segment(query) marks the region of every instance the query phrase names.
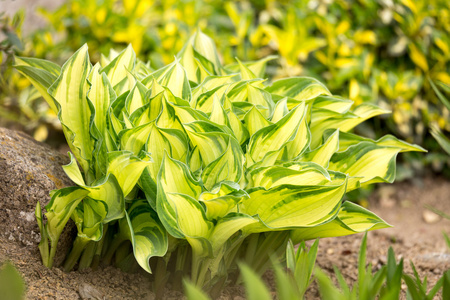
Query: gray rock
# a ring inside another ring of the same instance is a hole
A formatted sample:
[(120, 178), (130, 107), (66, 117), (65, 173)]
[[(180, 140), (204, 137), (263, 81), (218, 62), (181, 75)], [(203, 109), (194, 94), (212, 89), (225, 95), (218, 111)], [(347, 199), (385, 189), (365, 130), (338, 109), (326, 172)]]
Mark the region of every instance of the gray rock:
[[(50, 200), (49, 192), (52, 190), (74, 185), (64, 172), (61, 166), (70, 162), (69, 158), (48, 146), (35, 140), (23, 132), (0, 128), (0, 240), (7, 239), (22, 247), (29, 249), (31, 255), (39, 255), (37, 245), (40, 240), (40, 236), (34, 213), (37, 201), (44, 207)], [(74, 224), (68, 226), (61, 236), (54, 265), (59, 265), (62, 261), (72, 243)]]

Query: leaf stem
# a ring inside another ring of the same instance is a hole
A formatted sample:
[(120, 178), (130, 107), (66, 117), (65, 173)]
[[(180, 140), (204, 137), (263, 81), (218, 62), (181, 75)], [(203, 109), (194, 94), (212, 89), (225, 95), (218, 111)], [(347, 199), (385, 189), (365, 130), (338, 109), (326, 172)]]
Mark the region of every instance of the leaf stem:
[(122, 243), (123, 242), (127, 239), (120, 235), (114, 237), (112, 241), (112, 242), (109, 246), (104, 256), (103, 260), (106, 264), (110, 264), (113, 256), (115, 252)]
[(67, 273), (68, 272), (73, 269), (73, 268), (79, 259), (83, 251), (86, 247), (90, 239), (81, 236), (77, 236), (74, 242), (73, 247), (69, 254), (64, 263), (64, 269)]
[(191, 279), (193, 283), (197, 286), (201, 288), (203, 288), (205, 284), (206, 275), (210, 265), (211, 261), (211, 259), (209, 259), (204, 256), (200, 255), (193, 249), (192, 250), (192, 258), (191, 275)]
[(92, 260), (91, 267), (92, 269), (96, 269), (98, 267), (100, 260), (101, 255), (103, 250), (103, 246), (107, 237), (108, 228), (108, 224), (105, 224), (103, 227), (103, 231), (102, 238), (95, 244), (97, 244), (95, 252)]
[(84, 270), (90, 267), (93, 261), (94, 256), (96, 252), (98, 244), (100, 244), (98, 242), (90, 241), (89, 243), (88, 241), (86, 248), (83, 252), (81, 256), (78, 269), (80, 270)]
[(55, 254), (56, 254), (56, 250), (58, 242), (58, 238), (55, 242), (55, 240), (51, 240), (50, 245), (50, 253), (48, 257), (47, 263), (45, 264), (48, 268), (52, 268)]
[(258, 246), (258, 250), (254, 254), (255, 259), (252, 266), (255, 271), (259, 274), (262, 274), (270, 263), (270, 255), (278, 256), (281, 250), (285, 249), (287, 240), (289, 236), (289, 231), (275, 231), (270, 233), (266, 235), (262, 243)]

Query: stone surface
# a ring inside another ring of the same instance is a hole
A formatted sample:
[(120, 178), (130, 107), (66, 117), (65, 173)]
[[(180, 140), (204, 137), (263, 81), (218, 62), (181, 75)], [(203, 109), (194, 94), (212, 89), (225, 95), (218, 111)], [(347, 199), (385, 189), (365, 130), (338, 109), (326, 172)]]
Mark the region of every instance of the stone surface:
[(100, 292), (93, 286), (89, 284), (85, 283), (84, 283), (80, 285), (79, 290), (78, 292), (82, 300), (83, 299), (97, 299), (99, 300), (104, 299), (104, 295)]
[[(24, 133), (3, 128), (0, 128), (0, 238), (17, 243), (20, 247), (24, 247), (37, 254), (37, 245), (40, 239), (39, 229), (33, 214), (38, 200), (43, 208), (50, 200), (49, 192), (52, 190), (74, 185), (65, 174), (61, 166), (69, 162), (69, 158), (46, 145), (36, 141), (31, 137)], [(72, 224), (61, 237), (55, 264), (58, 264), (71, 244)]]

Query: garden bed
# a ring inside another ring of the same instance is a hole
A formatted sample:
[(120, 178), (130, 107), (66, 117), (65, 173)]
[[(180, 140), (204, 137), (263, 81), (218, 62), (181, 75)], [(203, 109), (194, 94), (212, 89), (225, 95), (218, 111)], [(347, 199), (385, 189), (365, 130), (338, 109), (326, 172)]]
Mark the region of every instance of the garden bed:
[[(421, 277), (427, 276), (431, 288), (445, 271), (450, 268), (450, 254), (442, 235), (442, 231), (450, 232), (450, 221), (442, 218), (424, 220), (425, 204), (445, 212), (450, 212), (450, 203), (447, 198), (450, 193), (450, 181), (440, 178), (427, 178), (420, 183), (398, 183), (391, 185), (384, 185), (374, 193), (370, 200), (370, 209), (396, 227), (368, 233), (368, 241), (367, 260), (377, 269), (386, 262), (387, 249), (392, 246), (398, 258), (403, 257), (405, 261), (405, 272), (412, 273), (409, 261), (413, 261)], [(74, 299), (88, 296), (103, 299), (153, 299), (155, 296), (151, 289), (150, 276), (143, 271), (136, 274), (128, 274), (112, 267), (108, 267), (80, 272), (76, 271), (65, 273), (59, 268), (48, 269), (42, 265), (36, 245), (21, 247), (9, 240), (0, 240), (0, 261), (11, 260), (16, 266), (25, 279), (27, 287), (27, 299)], [(357, 277), (357, 260), (362, 234), (352, 236), (324, 239), (320, 241), (317, 262), (320, 267), (328, 272), (332, 272), (332, 266), (336, 265), (342, 272), (348, 282), (354, 282)], [(232, 287), (224, 290), (220, 299), (245, 299), (245, 290), (240, 287)], [(177, 291), (167, 290), (164, 299), (179, 299), (183, 295)], [(318, 298), (317, 290), (313, 284), (306, 295), (306, 299)], [(275, 292), (275, 284), (269, 271), (265, 278)]]

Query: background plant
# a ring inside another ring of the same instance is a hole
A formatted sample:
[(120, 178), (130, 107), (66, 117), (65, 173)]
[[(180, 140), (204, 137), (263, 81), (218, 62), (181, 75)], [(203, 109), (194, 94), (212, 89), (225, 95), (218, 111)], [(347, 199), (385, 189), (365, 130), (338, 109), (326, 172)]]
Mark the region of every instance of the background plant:
[[(282, 71), (276, 74), (304, 74), (323, 80), (332, 92), (346, 96), (358, 103), (367, 102), (376, 102), (384, 107), (389, 106), (393, 111), (392, 117), (379, 122), (374, 123), (377, 134), (392, 132), (405, 138), (410, 142), (415, 142), (435, 150), (435, 144), (429, 133), (429, 126), (433, 123), (440, 128), (448, 130), (448, 110), (439, 103), (428, 82), (427, 77), (449, 84), (449, 66), (448, 13), (449, 9), (447, 1), (362, 1), (303, 2), (287, 5), (273, 5), (268, 8), (268, 13), (272, 16), (267, 25), (261, 24), (249, 41), (260, 40), (257, 36), (269, 37), (264, 44), (270, 47), (274, 45), (279, 54), (288, 59), (282, 60)], [(436, 170), (445, 170), (444, 166), (449, 163), (447, 157), (440, 155), (428, 156)], [(302, 42), (312, 48), (291, 47), (289, 43), (284, 42), (288, 36), (301, 36)], [(408, 169), (418, 170), (422, 168), (419, 157), (411, 155)], [(361, 131), (368, 135), (374, 135), (370, 128), (359, 127)]]
[(280, 60), (269, 64), (269, 76), (277, 78), (296, 75), (312, 76), (325, 83), (332, 93), (347, 97), (359, 104), (365, 102), (374, 102), (393, 111), (392, 117), (377, 119), (371, 126), (359, 126), (358, 130), (368, 136), (374, 137), (389, 133), (400, 135), (408, 141), (420, 144), (436, 153), (423, 158), (414, 154), (407, 154), (408, 162), (402, 176), (411, 176), (415, 171), (423, 172), (423, 164), (429, 164), (440, 173), (449, 162), (447, 157), (438, 153), (439, 149), (429, 133), (430, 123), (444, 130), (450, 130), (447, 120), (450, 112), (439, 103), (426, 77), (450, 84), (449, 69), (450, 50), (448, 17), (450, 11), (446, 0), (418, 1), (304, 1), (227, 1), (223, 5), (222, 1), (99, 1), (69, 0), (55, 11), (39, 10), (50, 22), (49, 26), (32, 34), (25, 45), (34, 44), (34, 50), (25, 55), (63, 61), (83, 43), (88, 43), (93, 62), (99, 61), (101, 52), (107, 56), (109, 49), (123, 49), (128, 43), (132, 43), (143, 61), (150, 61), (153, 68), (158, 68), (170, 62), (181, 49), (184, 42), (198, 26), (212, 36), (222, 51), (222, 59), (227, 64), (233, 64), (236, 56), (246, 60), (257, 60), (272, 54), (279, 54)]
[(59, 122), (55, 113), (50, 110), (48, 105), (41, 97), (37, 90), (31, 86), (29, 81), (18, 73), (13, 69), (14, 59), (14, 55), (36, 55), (40, 57), (53, 51), (52, 44), (48, 42), (49, 33), (40, 34), (36, 31), (33, 35), (33, 40), (24, 39), (22, 33), (22, 24), (25, 17), (23, 11), (19, 11), (11, 18), (1, 13), (0, 18), (1, 38), (0, 47), (0, 125), (15, 128), (29, 132), (39, 141), (47, 140), (50, 131), (57, 132), (62, 131)]

